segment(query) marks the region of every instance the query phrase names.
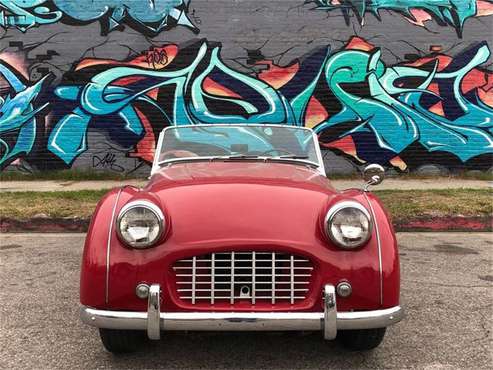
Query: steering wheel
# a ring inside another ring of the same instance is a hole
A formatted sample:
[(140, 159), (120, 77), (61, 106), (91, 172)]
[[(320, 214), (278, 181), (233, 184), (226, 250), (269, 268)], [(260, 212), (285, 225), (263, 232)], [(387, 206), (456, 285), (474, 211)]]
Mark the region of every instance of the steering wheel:
[(295, 154), (287, 150), (283, 149), (270, 149), (266, 151), (265, 151), (260, 154), (261, 156), (264, 155), (269, 155), (270, 153), (277, 152), (279, 156), (280, 155), (283, 155), (279, 153), (285, 153), (285, 155), (295, 155)]

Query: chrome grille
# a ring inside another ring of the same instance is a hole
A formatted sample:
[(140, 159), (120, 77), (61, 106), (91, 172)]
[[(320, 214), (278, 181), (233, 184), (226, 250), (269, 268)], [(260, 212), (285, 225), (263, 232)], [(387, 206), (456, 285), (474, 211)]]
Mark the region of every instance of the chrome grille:
[(177, 261), (173, 266), (176, 280), (178, 297), (183, 300), (195, 304), (200, 302), (219, 303), (231, 303), (249, 301), (254, 305), (260, 301), (275, 304), (279, 302), (288, 302), (292, 304), (296, 301), (305, 299), (309, 290), (313, 267), (308, 259), (290, 254), (273, 252), (222, 252), (193, 257)]

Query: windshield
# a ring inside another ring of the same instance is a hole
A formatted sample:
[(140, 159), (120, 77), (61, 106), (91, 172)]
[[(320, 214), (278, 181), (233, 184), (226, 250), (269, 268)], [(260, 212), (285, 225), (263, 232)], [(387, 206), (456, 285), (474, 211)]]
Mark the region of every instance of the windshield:
[(313, 131), (301, 127), (274, 125), (211, 125), (173, 126), (163, 131), (163, 136), (157, 152), (157, 165), (184, 160), (201, 160), (205, 159), (212, 160), (246, 160), (285, 161), (306, 163), (319, 167), (320, 163), (317, 148), (318, 143), (314, 138)]

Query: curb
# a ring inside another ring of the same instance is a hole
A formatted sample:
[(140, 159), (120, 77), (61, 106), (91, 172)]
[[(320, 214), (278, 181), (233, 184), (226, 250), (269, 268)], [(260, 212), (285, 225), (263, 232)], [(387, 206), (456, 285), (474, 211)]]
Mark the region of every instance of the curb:
[(28, 232), (35, 233), (76, 233), (87, 232), (91, 218), (47, 218), (36, 217), (30, 219), (22, 220), (7, 218), (0, 218), (0, 233), (24, 233)]
[(397, 231), (426, 231), (430, 232), (449, 231), (489, 232), (493, 231), (493, 215), (488, 216), (471, 216), (467, 217), (463, 216), (422, 217), (419, 217), (408, 220), (394, 220), (394, 226)]
[[(419, 217), (411, 219), (402, 220), (396, 219), (393, 220), (394, 227), (397, 232), (409, 232), (413, 231), (430, 232), (462, 231), (477, 232), (488, 232), (493, 231), (493, 215), (489, 216), (473, 216), (469, 217), (459, 216), (431, 217)], [(87, 232), (91, 218), (40, 218), (40, 217), (22, 220), (0, 217), (0, 233), (23, 233), (27, 232), (38, 233), (68, 233)]]

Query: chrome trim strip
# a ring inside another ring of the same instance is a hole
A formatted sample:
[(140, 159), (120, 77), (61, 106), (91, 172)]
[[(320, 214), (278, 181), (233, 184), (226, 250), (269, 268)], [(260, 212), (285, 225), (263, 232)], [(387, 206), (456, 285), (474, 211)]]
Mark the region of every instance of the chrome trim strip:
[(283, 163), (298, 163), (313, 166), (318, 170), (320, 168), (320, 164), (309, 160), (301, 159), (286, 158), (282, 158), (263, 156), (249, 158), (243, 159), (232, 159), (227, 156), (201, 156), (197, 157), (191, 157), (177, 158), (169, 159), (164, 161), (158, 162), (158, 166), (175, 164), (176, 163), (181, 163), (203, 161), (210, 162), (214, 160), (235, 161), (254, 161), (266, 163), (268, 162)]
[(159, 340), (160, 338), (160, 284), (154, 284), (149, 287), (148, 306), (147, 320), (146, 326), (148, 338), (152, 340)]
[[(324, 330), (324, 312), (160, 312), (160, 329), (167, 331), (257, 331), (311, 330), (316, 331)], [(80, 311), (81, 319), (85, 324), (101, 328), (132, 330), (146, 330), (148, 313), (144, 312), (112, 311), (99, 310), (83, 306)], [(336, 321), (337, 330), (344, 330), (367, 329), (384, 327), (395, 324), (404, 318), (404, 310), (399, 305), (391, 308), (372, 311), (346, 312), (337, 312)]]
[(166, 129), (163, 129), (159, 135), (157, 144), (155, 148), (155, 153), (154, 155), (153, 162), (149, 178), (150, 179), (160, 168), (159, 164), (158, 164), (161, 151), (162, 145), (164, 138), (164, 134)]
[(365, 191), (363, 194), (369, 206), (371, 213), (375, 230), (377, 241), (378, 250), (379, 266), (380, 289), (380, 304), (383, 304), (383, 272), (382, 261), (381, 242), (379, 230), (374, 210), (372, 204), (369, 199)]
[(115, 221), (116, 208), (119, 202), (120, 196), (122, 192), (125, 187), (121, 187), (118, 191), (115, 202), (113, 207), (111, 219), (109, 228), (107, 245), (106, 260), (106, 274), (105, 285), (106, 283), (105, 290), (105, 303), (109, 303), (109, 279), (110, 257), (110, 253), (112, 236), (113, 228)]
[(335, 286), (327, 284), (325, 285), (323, 294), (324, 296), (324, 329), (324, 339), (331, 340), (335, 338), (337, 334), (337, 308), (336, 303)]

